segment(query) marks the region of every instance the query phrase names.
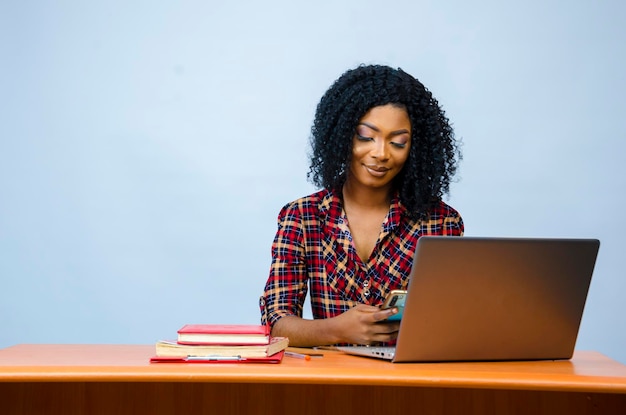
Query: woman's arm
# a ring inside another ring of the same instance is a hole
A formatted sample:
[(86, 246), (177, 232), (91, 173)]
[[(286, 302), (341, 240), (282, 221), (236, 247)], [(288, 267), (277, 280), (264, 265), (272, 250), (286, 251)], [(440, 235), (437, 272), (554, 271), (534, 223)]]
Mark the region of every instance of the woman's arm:
[(371, 344), (378, 342), (388, 342), (396, 339), (399, 326), (399, 322), (381, 322), (397, 312), (396, 308), (382, 310), (378, 307), (360, 304), (333, 318), (309, 320), (294, 316), (285, 316), (276, 321), (272, 329), (272, 336), (289, 337), (289, 345), (304, 347), (327, 345), (340, 343)]

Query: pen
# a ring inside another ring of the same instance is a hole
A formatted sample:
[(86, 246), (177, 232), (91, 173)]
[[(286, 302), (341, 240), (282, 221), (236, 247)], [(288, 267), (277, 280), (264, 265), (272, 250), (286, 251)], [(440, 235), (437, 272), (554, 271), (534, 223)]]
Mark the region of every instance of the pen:
[(305, 354), (287, 351), (285, 351), (285, 355), (290, 357), (302, 359), (309, 361), (311, 358), (309, 355)]
[(219, 356), (210, 355), (206, 356), (188, 356), (187, 359), (189, 361), (235, 361), (244, 360), (239, 356)]

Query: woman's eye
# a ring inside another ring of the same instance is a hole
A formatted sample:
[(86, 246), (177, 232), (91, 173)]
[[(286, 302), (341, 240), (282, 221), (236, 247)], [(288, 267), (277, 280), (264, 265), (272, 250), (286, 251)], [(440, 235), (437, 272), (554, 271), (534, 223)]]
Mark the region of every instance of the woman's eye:
[(406, 147), (406, 143), (404, 142), (392, 142), (391, 144), (399, 148), (404, 148)]
[(371, 137), (368, 137), (361, 135), (357, 133), (356, 136), (358, 140), (363, 141), (370, 141), (374, 138)]

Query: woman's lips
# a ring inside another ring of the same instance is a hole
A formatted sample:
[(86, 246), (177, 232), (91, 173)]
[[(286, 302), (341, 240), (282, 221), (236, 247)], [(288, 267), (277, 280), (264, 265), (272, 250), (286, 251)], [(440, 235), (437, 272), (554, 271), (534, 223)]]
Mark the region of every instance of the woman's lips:
[(370, 174), (376, 177), (383, 177), (390, 169), (385, 167), (372, 165), (364, 165), (364, 166), (368, 171)]

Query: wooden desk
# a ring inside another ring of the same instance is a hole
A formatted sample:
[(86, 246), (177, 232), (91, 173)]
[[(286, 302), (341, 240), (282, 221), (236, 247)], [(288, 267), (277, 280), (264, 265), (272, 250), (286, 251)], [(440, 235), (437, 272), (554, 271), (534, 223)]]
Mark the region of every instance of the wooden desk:
[(490, 414), (626, 414), (626, 367), (596, 352), (577, 352), (571, 361), (416, 364), (394, 364), (378, 360), (348, 356), (338, 352), (325, 351), (325, 356), (308, 361), (286, 357), (281, 364), (149, 364), (148, 359), (154, 352), (154, 345), (18, 345), (0, 350), (0, 414), (13, 414), (180, 414), (351, 414), (427, 413)]

